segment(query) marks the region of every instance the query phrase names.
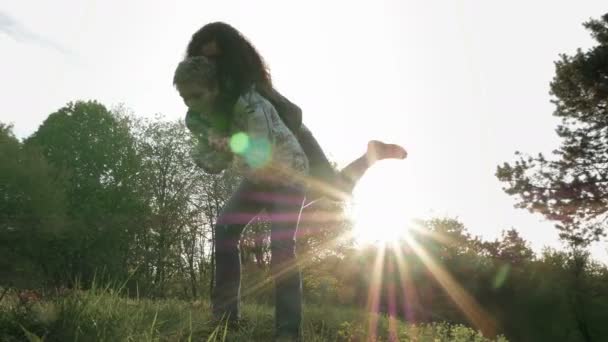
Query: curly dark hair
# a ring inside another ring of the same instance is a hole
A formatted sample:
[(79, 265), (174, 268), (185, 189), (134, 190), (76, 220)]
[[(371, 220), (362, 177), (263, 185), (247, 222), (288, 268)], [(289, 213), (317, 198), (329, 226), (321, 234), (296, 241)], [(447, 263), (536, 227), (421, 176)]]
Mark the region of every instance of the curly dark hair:
[(221, 58), (215, 58), (220, 86), (233, 95), (237, 97), (248, 89), (253, 85), (267, 89), (271, 89), (272, 85), (270, 73), (268, 68), (262, 57), (248, 39), (236, 29), (227, 23), (221, 22), (214, 22), (205, 25), (194, 33), (187, 47), (186, 54), (187, 57), (201, 56), (204, 45), (213, 42), (217, 45)]

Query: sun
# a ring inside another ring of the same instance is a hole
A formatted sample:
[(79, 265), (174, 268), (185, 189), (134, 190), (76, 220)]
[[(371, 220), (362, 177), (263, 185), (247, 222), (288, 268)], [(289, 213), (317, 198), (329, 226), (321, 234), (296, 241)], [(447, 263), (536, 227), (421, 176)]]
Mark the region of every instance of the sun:
[(355, 188), (352, 203), (349, 209), (350, 216), (354, 222), (353, 233), (355, 240), (359, 245), (382, 244), (398, 240), (407, 235), (413, 217), (412, 212), (411, 198), (399, 184), (400, 178), (390, 169), (388, 165), (378, 164), (377, 169), (367, 174)]

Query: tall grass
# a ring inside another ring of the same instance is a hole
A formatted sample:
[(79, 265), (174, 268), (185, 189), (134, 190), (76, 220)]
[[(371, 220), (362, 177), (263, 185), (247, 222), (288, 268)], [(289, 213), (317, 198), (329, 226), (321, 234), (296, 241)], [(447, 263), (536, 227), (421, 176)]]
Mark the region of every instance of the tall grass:
[[(224, 322), (213, 322), (208, 303), (168, 299), (156, 300), (127, 298), (120, 295), (120, 291), (109, 287), (94, 287), (87, 291), (74, 291), (65, 296), (49, 298), (35, 303), (21, 304), (13, 297), (5, 298), (0, 305), (0, 341), (218, 341), (272, 341), (274, 322), (272, 307), (252, 304), (243, 306), (244, 323), (237, 328), (230, 327)], [(305, 309), (303, 332), (304, 341), (367, 341), (370, 336), (367, 326), (370, 315), (359, 310), (308, 305)], [(451, 325), (446, 323), (424, 324), (417, 325), (398, 323), (392, 336), (402, 341), (493, 341), (483, 337), (479, 332), (461, 325)], [(389, 323), (386, 317), (378, 316), (377, 341), (389, 341)], [(496, 341), (507, 341), (500, 336)]]

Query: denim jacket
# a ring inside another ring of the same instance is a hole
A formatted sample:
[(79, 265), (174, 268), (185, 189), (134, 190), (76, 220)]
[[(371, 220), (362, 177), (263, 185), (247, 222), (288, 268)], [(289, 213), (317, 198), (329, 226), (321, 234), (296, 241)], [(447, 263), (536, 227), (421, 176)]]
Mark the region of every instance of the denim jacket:
[[(194, 162), (209, 173), (218, 173), (227, 168), (232, 167), (240, 174), (252, 181), (276, 181), (283, 184), (301, 183), (303, 178), (309, 173), (309, 167), (308, 160), (296, 137), (281, 119), (273, 105), (252, 87), (249, 91), (239, 97), (234, 106), (228, 134), (222, 133), (213, 127), (210, 120), (190, 112), (186, 116), (186, 126), (198, 137), (198, 143), (193, 153)], [(230, 137), (230, 151), (217, 151), (209, 145), (207, 138), (212, 135)]]

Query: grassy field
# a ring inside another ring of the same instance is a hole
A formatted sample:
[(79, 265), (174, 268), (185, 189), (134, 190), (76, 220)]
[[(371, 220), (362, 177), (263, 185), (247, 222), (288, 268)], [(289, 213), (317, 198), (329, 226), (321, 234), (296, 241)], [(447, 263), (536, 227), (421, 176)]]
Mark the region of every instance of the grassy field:
[[(119, 295), (117, 291), (108, 288), (77, 292), (60, 297), (46, 299), (24, 304), (15, 295), (5, 297), (0, 305), (0, 341), (190, 341), (272, 341), (274, 323), (272, 307), (244, 304), (244, 325), (231, 329), (224, 324), (212, 323), (208, 303), (168, 299), (164, 300), (130, 299)], [(341, 308), (307, 305), (305, 309), (304, 341), (366, 341), (370, 340), (387, 341), (391, 340), (412, 341), (493, 341), (483, 337), (476, 331), (464, 326), (443, 323), (412, 325), (388, 319), (384, 316), (372, 316), (358, 310)], [(370, 319), (377, 320), (376, 339), (367, 330)], [(507, 341), (503, 337), (494, 341)], [(389, 324), (393, 333), (389, 334)]]

